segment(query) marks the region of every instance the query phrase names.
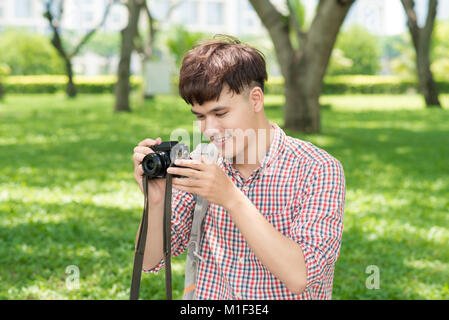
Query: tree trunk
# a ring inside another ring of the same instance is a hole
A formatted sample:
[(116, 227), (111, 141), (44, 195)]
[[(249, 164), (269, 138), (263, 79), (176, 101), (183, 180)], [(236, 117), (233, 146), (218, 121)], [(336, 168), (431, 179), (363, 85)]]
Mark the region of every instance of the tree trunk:
[(416, 49), (416, 62), (418, 74), (419, 84), (419, 89), (423, 96), (427, 107), (441, 107), (441, 105), (438, 96), (438, 89), (433, 77), (430, 67), (429, 46), (430, 44), (428, 39), (423, 39), (420, 36), (420, 42), (427, 42), (425, 43), (421, 43)]
[(419, 27), (417, 21), (417, 16), (414, 7), (414, 0), (401, 0), (403, 6), (407, 17), (407, 22), (409, 30), (416, 53), (416, 65), (420, 93), (423, 94), (425, 102), (427, 107), (441, 107), (438, 96), (438, 89), (433, 77), (430, 67), (430, 43), (436, 15), (437, 7), (437, 0), (428, 0), (428, 9), (426, 21), (424, 27)]
[(138, 22), (142, 5), (143, 5), (141, 0), (128, 0), (128, 7), (129, 11), (128, 18), (128, 24), (126, 28), (121, 31), (121, 52), (118, 70), (118, 80), (115, 89), (115, 105), (114, 112), (126, 111), (130, 113), (131, 109), (129, 103), (130, 84), (129, 80), (130, 74), (130, 67), (131, 55), (134, 49), (134, 40), (137, 35)]
[(296, 25), (295, 31), (301, 33), (297, 35), (301, 44), (301, 48), (294, 49), (289, 36), (290, 27), (283, 17), (268, 0), (250, 0), (259, 17), (267, 29), (273, 42), (278, 60), (285, 83), (284, 84), (286, 101), (284, 111), (284, 128), (305, 133), (320, 133), (320, 110), (319, 99), (322, 89), (322, 84), (325, 73), (338, 33), (346, 15), (354, 0), (321, 0), (318, 4), (316, 15), (308, 32), (304, 33), (300, 30), (300, 26)]
[(66, 71), (68, 78), (66, 92), (69, 98), (74, 98), (77, 94), (76, 86), (75, 85), (73, 79), (73, 70), (71, 60), (68, 58), (66, 58), (65, 61), (66, 67)]

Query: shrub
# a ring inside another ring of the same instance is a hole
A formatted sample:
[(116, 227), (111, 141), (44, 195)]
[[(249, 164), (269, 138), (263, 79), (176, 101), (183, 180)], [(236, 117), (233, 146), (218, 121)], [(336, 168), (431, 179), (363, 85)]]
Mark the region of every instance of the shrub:
[(12, 75), (25, 75), (48, 74), (64, 74), (64, 65), (62, 60), (59, 56), (57, 52), (51, 44), (49, 39), (41, 35), (26, 31), (12, 30), (8, 30), (0, 35), (0, 60), (10, 66)]
[[(418, 92), (418, 85), (415, 79), (409, 78), (404, 78), (393, 76), (381, 76), (359, 75), (342, 75), (340, 76), (326, 76), (324, 80), (322, 91), (323, 94), (400, 94), (412, 91)], [(284, 94), (283, 78), (279, 77), (269, 79), (266, 88), (266, 93), (273, 94)], [(449, 93), (449, 80), (441, 79), (437, 82), (439, 93)]]
[[(65, 91), (67, 81), (67, 77), (62, 75), (41, 75), (37, 76), (10, 76), (4, 84), (6, 93), (18, 93), (22, 94), (31, 93), (54, 93), (58, 91)], [(78, 93), (113, 93), (115, 84), (117, 80), (116, 76), (97, 76), (93, 77), (79, 76), (75, 76), (74, 81), (77, 87)], [(132, 76), (130, 80), (132, 89), (137, 89), (141, 83), (140, 77)]]

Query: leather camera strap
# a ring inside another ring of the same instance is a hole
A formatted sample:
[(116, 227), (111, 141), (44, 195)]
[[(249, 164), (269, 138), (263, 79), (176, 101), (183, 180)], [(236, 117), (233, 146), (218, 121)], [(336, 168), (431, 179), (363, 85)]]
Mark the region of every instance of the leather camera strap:
[(166, 300), (172, 300), (172, 283), (171, 260), (171, 219), (172, 181), (172, 175), (167, 174), (166, 179), (165, 199), (164, 214), (164, 228), (164, 232), (163, 236), (164, 238), (163, 245), (165, 265), (165, 272), (166, 294)]
[[(131, 286), (130, 293), (130, 300), (138, 300), (139, 296), (142, 269), (143, 267), (143, 261), (148, 230), (148, 177), (144, 174), (142, 178), (144, 194), (144, 208), (135, 253)], [(171, 264), (171, 208), (172, 186), (172, 175), (166, 175), (166, 184), (164, 204), (163, 231), (163, 246), (165, 266), (166, 297), (167, 301), (172, 299), (172, 287)]]

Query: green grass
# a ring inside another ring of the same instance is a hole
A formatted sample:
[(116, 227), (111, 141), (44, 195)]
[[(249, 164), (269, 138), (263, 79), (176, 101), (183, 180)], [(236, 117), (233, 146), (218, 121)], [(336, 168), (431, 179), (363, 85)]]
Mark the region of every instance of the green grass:
[[(191, 130), (193, 119), (188, 107), (179, 98), (164, 96), (144, 104), (133, 98), (134, 112), (119, 114), (112, 113), (113, 99), (112, 95), (82, 95), (71, 101), (61, 95), (9, 95), (0, 104), (0, 299), (128, 299), (135, 236), (144, 200), (133, 178), (132, 150), (137, 142), (147, 137), (168, 138), (172, 130), (179, 127)], [(344, 166), (347, 188), (342, 247), (335, 271), (333, 299), (449, 299), (449, 110), (426, 110), (419, 96), (356, 95), (350, 96), (323, 96), (321, 102), (327, 106), (322, 112), (322, 133), (314, 135), (304, 135), (287, 131), (287, 134), (309, 141), (324, 149), (341, 161)], [(164, 273), (156, 275), (143, 274), (141, 299), (164, 299)], [(267, 96), (266, 111), (269, 118), (282, 126), (282, 96)], [(174, 259), (174, 298), (182, 298), (184, 254)], [(376, 265), (380, 272), (380, 289), (374, 290), (366, 289), (366, 267)], [(66, 268), (71, 265), (77, 265), (80, 272), (79, 290), (69, 290), (66, 286)], [(444, 105), (449, 107), (449, 95), (441, 96)]]

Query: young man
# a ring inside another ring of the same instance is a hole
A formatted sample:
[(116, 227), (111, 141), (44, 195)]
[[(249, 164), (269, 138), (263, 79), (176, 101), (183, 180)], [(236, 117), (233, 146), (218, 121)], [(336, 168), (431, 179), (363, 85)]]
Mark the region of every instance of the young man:
[[(345, 200), (345, 180), (342, 166), (338, 160), (313, 144), (287, 136), (279, 126), (269, 121), (264, 112), (264, 82), (267, 78), (265, 60), (260, 52), (232, 38), (205, 41), (189, 51), (184, 58), (180, 74), (179, 86), (180, 94), (191, 107), (202, 131), (220, 150), (219, 162), (212, 163), (184, 160), (179, 164), (185, 168), (169, 168), (169, 173), (182, 175), (188, 178), (173, 178), (172, 227), (172, 251), (175, 256), (183, 253), (189, 242), (189, 235), (195, 203), (195, 194), (209, 201), (209, 206), (203, 222), (203, 231), (199, 251), (200, 257), (195, 295), (199, 299), (331, 299), (334, 265), (339, 255), (343, 226), (343, 215)], [(144, 271), (157, 272), (163, 267), (162, 224), (165, 179), (157, 179), (149, 181), (149, 227), (144, 262)], [(161, 138), (144, 140), (134, 149), (135, 177), (142, 191), (142, 169), (140, 163), (145, 155), (152, 151), (147, 147), (161, 143)]]

